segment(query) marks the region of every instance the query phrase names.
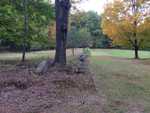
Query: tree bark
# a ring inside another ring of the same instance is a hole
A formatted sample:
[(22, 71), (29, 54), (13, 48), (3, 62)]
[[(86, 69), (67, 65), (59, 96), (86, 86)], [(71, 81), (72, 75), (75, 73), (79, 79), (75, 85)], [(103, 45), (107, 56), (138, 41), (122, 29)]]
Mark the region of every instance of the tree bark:
[(65, 65), (66, 63), (66, 42), (67, 38), (68, 26), (68, 21), (69, 13), (71, 5), (70, 4), (70, 0), (55, 0), (55, 4), (56, 16), (56, 48), (55, 59), (54, 63), (56, 64)]

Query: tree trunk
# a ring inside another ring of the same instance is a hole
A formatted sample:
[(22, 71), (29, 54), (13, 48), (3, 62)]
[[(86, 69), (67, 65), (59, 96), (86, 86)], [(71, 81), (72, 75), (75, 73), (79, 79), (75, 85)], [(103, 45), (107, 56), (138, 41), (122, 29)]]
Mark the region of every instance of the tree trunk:
[(26, 48), (26, 39), (28, 36), (28, 13), (27, 12), (28, 0), (24, 0), (23, 2), (24, 10), (24, 32), (23, 41), (22, 45), (23, 43), (22, 47), (23, 45), (22, 56), (22, 62), (26, 61), (25, 60)]
[(68, 26), (68, 20), (70, 8), (71, 4), (70, 6), (70, 0), (55, 0), (56, 16), (56, 46), (55, 61), (54, 63), (62, 65), (65, 65), (66, 63), (66, 42), (67, 38)]
[(135, 52), (135, 59), (139, 59), (138, 50), (136, 47)]
[[(138, 59), (139, 58), (138, 54), (139, 46), (141, 45), (138, 44), (137, 33), (137, 19), (135, 18), (133, 22), (134, 30), (133, 36), (134, 40), (134, 46), (133, 44), (135, 53), (135, 59)], [(137, 4), (136, 6), (137, 1), (135, 0), (131, 0), (132, 4), (132, 11), (134, 16), (136, 16), (137, 12)]]
[(135, 53), (135, 59), (139, 59), (138, 51), (139, 49), (138, 44), (136, 38), (135, 41), (134, 49)]

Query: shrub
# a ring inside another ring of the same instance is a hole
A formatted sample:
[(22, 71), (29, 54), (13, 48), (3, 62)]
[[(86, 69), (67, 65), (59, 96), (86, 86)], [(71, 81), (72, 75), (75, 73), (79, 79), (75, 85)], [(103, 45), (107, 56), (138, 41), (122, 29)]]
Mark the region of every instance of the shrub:
[(91, 52), (90, 48), (84, 48), (83, 51), (84, 54), (88, 56), (91, 56)]

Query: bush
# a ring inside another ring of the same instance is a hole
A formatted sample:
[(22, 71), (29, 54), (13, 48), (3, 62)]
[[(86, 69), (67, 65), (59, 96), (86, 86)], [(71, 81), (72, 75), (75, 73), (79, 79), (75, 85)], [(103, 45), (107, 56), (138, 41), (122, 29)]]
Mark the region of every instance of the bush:
[(84, 48), (83, 51), (84, 54), (88, 56), (91, 56), (91, 52), (90, 48)]

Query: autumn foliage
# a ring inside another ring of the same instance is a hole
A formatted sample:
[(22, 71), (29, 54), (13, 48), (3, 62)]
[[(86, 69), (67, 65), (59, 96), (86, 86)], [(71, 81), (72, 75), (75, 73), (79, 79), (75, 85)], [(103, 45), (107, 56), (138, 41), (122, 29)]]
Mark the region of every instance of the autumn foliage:
[[(106, 5), (105, 10), (103, 15), (102, 24), (103, 32), (109, 36), (113, 41), (114, 44), (128, 46), (128, 47), (132, 47), (135, 51), (139, 52), (138, 51), (141, 47), (145, 46), (148, 41), (146, 40), (149, 40), (150, 36), (149, 29), (150, 31), (150, 16), (149, 12), (150, 10), (148, 6), (148, 0), (114, 0), (114, 2)], [(136, 53), (137, 55), (138, 55), (138, 53)]]

